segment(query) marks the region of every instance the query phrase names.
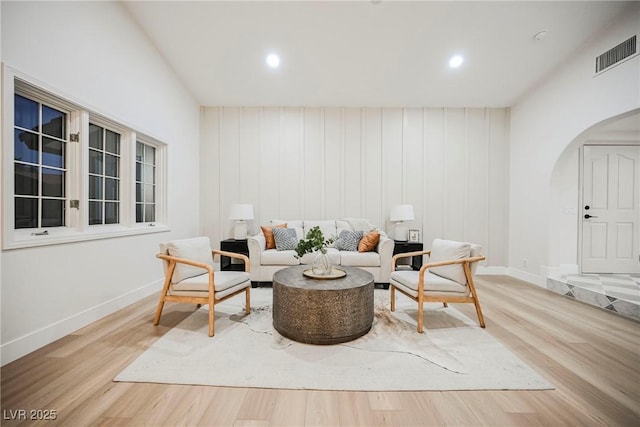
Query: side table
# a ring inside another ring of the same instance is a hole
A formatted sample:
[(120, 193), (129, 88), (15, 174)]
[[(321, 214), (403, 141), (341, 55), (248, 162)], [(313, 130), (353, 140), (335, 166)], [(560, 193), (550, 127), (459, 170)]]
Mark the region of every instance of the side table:
[[(419, 242), (400, 241), (394, 240), (394, 248), (393, 255), (417, 251), (423, 251), (424, 247), (423, 243)], [(423, 256), (413, 256), (410, 265), (413, 270), (419, 270), (422, 266), (423, 260)]]
[[(220, 241), (220, 250), (230, 252), (241, 254), (249, 256), (247, 240), (228, 239)], [(221, 270), (244, 271), (245, 267), (244, 262), (232, 263), (232, 258), (225, 256), (220, 256), (220, 266)]]

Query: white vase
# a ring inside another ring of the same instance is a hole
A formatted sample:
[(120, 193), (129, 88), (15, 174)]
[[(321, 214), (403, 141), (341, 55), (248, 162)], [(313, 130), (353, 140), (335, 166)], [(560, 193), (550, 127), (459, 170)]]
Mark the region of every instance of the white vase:
[(331, 274), (332, 268), (326, 249), (323, 251), (318, 251), (313, 261), (312, 266), (312, 270), (313, 274), (320, 276), (327, 275)]

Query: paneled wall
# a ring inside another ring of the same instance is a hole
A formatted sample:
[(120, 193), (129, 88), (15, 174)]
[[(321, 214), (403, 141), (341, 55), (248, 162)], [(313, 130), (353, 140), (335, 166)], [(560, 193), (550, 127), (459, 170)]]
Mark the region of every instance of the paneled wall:
[(392, 233), (394, 225), (388, 221), (390, 209), (400, 203), (413, 204), (417, 220), (408, 223), (409, 228), (421, 230), (421, 241), (428, 242), (437, 237), (477, 242), (484, 246), (488, 257), (487, 265), (504, 266), (507, 261), (507, 218), (509, 109), (379, 108), (209, 107), (202, 110), (201, 186), (203, 230), (214, 242), (231, 236), (233, 224), (227, 217), (232, 203), (253, 203), (256, 218), (248, 227), (253, 232), (270, 219), (316, 219), (362, 217)]

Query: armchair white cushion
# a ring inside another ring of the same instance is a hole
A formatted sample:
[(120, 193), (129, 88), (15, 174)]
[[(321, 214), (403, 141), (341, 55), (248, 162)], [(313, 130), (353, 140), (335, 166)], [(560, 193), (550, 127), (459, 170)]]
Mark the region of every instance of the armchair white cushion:
[[(470, 249), (471, 245), (469, 243), (438, 239), (433, 240), (429, 261), (430, 263), (467, 258), (470, 256)], [(466, 285), (466, 278), (463, 270), (460, 265), (447, 265), (439, 267), (431, 267), (430, 272), (439, 276), (453, 280), (462, 285)]]
[[(211, 253), (210, 241), (208, 237), (199, 237), (195, 238), (168, 242), (159, 244), (161, 252), (167, 253), (174, 257), (181, 258), (209, 265), (213, 268), (213, 259)], [(172, 283), (178, 283), (185, 279), (192, 277), (201, 275), (206, 272), (202, 268), (182, 263), (176, 264), (175, 270), (172, 276)], [(169, 265), (168, 261), (164, 261), (165, 269)]]

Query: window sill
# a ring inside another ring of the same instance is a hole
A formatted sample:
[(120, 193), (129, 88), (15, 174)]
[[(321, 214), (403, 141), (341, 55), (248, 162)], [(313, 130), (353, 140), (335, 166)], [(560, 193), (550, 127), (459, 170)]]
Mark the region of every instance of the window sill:
[(170, 228), (165, 225), (156, 224), (155, 226), (124, 227), (115, 227), (107, 230), (101, 227), (95, 230), (88, 230), (84, 232), (68, 231), (46, 235), (26, 235), (12, 240), (8, 242), (4, 240), (2, 249), (7, 250), (55, 245), (87, 241), (106, 239), (165, 232), (169, 232)]

